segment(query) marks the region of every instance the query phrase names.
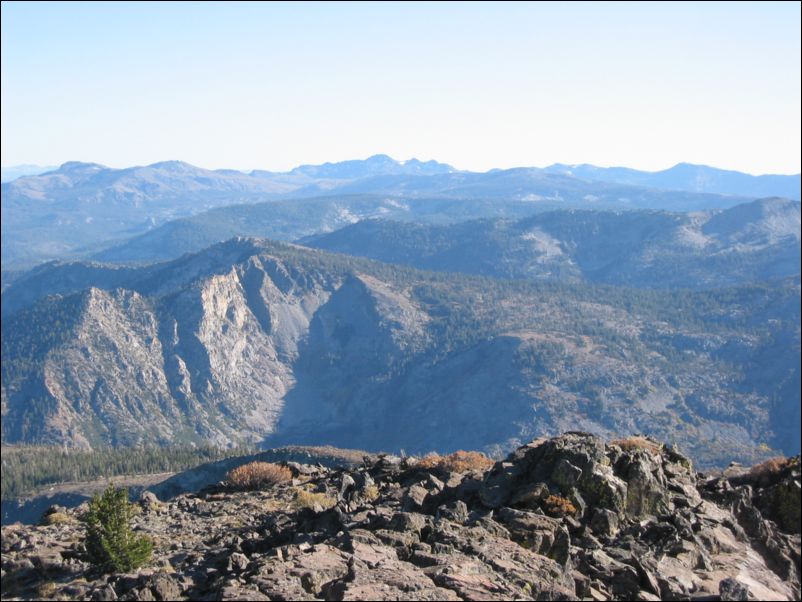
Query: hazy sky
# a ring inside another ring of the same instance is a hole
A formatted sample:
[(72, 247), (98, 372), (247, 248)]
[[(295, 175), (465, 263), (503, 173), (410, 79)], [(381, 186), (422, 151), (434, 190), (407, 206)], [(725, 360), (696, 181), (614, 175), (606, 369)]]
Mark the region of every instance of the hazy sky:
[(800, 3), (692, 3), (422, 4), (88, 3), (2, 2), (2, 165), (33, 163), (49, 165), (77, 159), (121, 167), (177, 158), (204, 167), (284, 169), (300, 164), (359, 158), (382, 152), (397, 158), (438, 159), (466, 169), (583, 162), (661, 170), (683, 160), (756, 173), (800, 172)]

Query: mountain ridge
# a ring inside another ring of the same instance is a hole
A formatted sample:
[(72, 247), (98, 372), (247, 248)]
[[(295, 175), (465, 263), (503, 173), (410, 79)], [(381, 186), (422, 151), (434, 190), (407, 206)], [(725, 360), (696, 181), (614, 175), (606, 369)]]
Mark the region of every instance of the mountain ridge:
[(542, 169), (547, 172), (568, 174), (592, 180), (629, 184), (688, 191), (753, 196), (778, 196), (800, 201), (800, 174), (765, 174), (755, 175), (734, 170), (721, 169), (702, 164), (682, 162), (662, 170), (646, 171), (623, 167), (600, 167), (589, 164), (577, 164), (571, 165), (555, 163)]
[(538, 434), (581, 428), (607, 435), (643, 430), (678, 438), (695, 457), (711, 465), (731, 457), (752, 461), (761, 457), (760, 442), (793, 452), (800, 435), (786, 419), (800, 408), (792, 385), (799, 376), (799, 279), (704, 292), (648, 291), (584, 284), (515, 282), (416, 270), (275, 242), (240, 237), (171, 262), (138, 269), (70, 264), (46, 266), (16, 281), (3, 293), (3, 442), (59, 443), (89, 447), (201, 440), (222, 445), (247, 441), (269, 445), (350, 442), (366, 449), (453, 450), (470, 445), (506, 448)]
[(768, 278), (789, 276), (800, 273), (800, 203), (777, 198), (757, 200), (720, 211), (689, 214), (649, 211), (608, 212), (585, 210), (554, 210), (513, 221), (501, 219), (466, 221), (448, 225), (423, 224), (375, 219), (362, 221), (332, 232), (298, 240), (308, 246), (426, 269), (471, 273), (494, 277), (531, 279), (584, 280), (639, 287), (679, 288), (700, 288), (730, 285)]

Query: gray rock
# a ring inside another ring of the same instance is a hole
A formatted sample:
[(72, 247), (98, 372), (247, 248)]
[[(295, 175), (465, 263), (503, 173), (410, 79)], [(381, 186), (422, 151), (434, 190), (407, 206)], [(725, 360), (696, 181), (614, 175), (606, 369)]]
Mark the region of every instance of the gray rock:
[(616, 535), (618, 531), (619, 525), (618, 515), (614, 512), (605, 508), (595, 508), (590, 522), (590, 526), (596, 534), (605, 537), (612, 537)]
[(620, 476), (627, 484), (626, 511), (630, 517), (637, 519), (652, 515), (668, 512), (670, 496), (667, 486), (667, 480), (663, 472), (660, 460), (644, 449), (636, 452), (624, 455), (615, 465), (616, 474)]
[(510, 505), (536, 508), (540, 507), (541, 501), (549, 496), (550, 492), (547, 483), (533, 483), (527, 484), (516, 490), (510, 501)]
[(551, 480), (556, 484), (564, 491), (569, 491), (578, 484), (583, 474), (583, 470), (572, 464), (565, 458), (561, 458), (556, 464), (550, 476)]
[(509, 531), (511, 537), (525, 547), (537, 553), (551, 558), (561, 565), (567, 565), (571, 540), (567, 530), (559, 520), (533, 513), (507, 508), (501, 508), (496, 514), (497, 518)]
[(114, 601), (118, 600), (117, 594), (112, 586), (108, 584), (97, 588), (92, 592), (90, 600), (94, 601)]
[(166, 573), (156, 573), (149, 579), (148, 584), (156, 600), (165, 601), (181, 599), (181, 588), (173, 576)]
[(415, 484), (408, 489), (404, 497), (404, 509), (408, 511), (419, 511), (423, 506), (429, 493), (427, 489), (420, 485)]
[(445, 483), (438, 478), (432, 474), (428, 474), (426, 482), (426, 488), (434, 493), (438, 493), (446, 487)]
[(721, 601), (746, 601), (755, 598), (750, 596), (749, 588), (731, 576), (720, 581), (719, 586), (719, 593)]
[(410, 512), (398, 512), (393, 515), (390, 521), (391, 528), (398, 531), (407, 531), (415, 533), (420, 533), (427, 523), (424, 516), (418, 513)]
[(460, 500), (456, 500), (458, 501), (445, 505), (438, 506), (436, 517), (446, 519), (461, 524), (468, 520), (469, 513), (468, 508), (464, 501)]
[(145, 490), (140, 493), (139, 502), (142, 507), (146, 509), (150, 509), (157, 508), (162, 505), (158, 498), (152, 491)]
[(241, 553), (234, 553), (229, 557), (228, 564), (228, 569), (230, 572), (239, 573), (243, 572), (247, 569), (249, 562), (248, 557)]
[(355, 488), (356, 484), (354, 480), (350, 474), (344, 474), (341, 479), (340, 484), (338, 495), (339, 499), (345, 499), (348, 492)]

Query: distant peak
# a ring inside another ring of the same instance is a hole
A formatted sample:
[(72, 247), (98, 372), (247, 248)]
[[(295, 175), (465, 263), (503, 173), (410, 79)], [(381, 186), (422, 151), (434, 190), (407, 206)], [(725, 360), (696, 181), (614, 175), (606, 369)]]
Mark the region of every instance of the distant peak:
[(70, 161), (64, 163), (59, 167), (58, 171), (66, 172), (67, 171), (85, 171), (106, 169), (105, 166), (95, 163), (89, 163), (77, 161)]
[(149, 165), (146, 167), (174, 171), (196, 170), (196, 167), (188, 163), (178, 160), (170, 160), (166, 161), (158, 162)]
[(772, 197), (766, 197), (757, 199), (750, 204), (752, 204), (767, 208), (774, 208), (797, 207), (800, 205), (800, 201), (795, 200), (783, 197), (774, 196)]
[(668, 169), (667, 171), (675, 170), (690, 169), (697, 169), (702, 168), (715, 169), (705, 165), (697, 164), (686, 162), (680, 162)]
[(411, 159), (407, 161), (398, 161), (385, 154), (376, 154), (364, 159), (357, 159), (317, 165), (302, 165), (295, 168), (288, 173), (293, 174), (302, 174), (318, 178), (351, 179), (385, 175), (429, 175), (439, 173), (448, 173), (456, 171), (452, 166), (433, 161), (422, 162), (417, 159)]

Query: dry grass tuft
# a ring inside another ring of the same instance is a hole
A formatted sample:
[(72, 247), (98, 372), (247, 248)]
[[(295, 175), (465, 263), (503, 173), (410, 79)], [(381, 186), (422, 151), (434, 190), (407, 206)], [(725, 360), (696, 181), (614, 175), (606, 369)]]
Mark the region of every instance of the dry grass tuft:
[(546, 513), (554, 517), (559, 517), (572, 516), (576, 513), (576, 509), (570, 500), (560, 496), (554, 495), (549, 495), (544, 501), (543, 506)]
[(78, 522), (77, 520), (68, 514), (61, 512), (54, 512), (44, 517), (44, 523), (47, 525), (67, 525)]
[(45, 582), (38, 586), (37, 591), (38, 594), (41, 599), (48, 599), (53, 597), (57, 593), (57, 588), (54, 582), (50, 581)]
[(276, 464), (264, 462), (252, 462), (233, 469), (226, 474), (226, 479), (231, 486), (238, 489), (249, 490), (259, 489), (263, 487), (287, 482), (292, 479), (292, 473), (289, 468)]
[(293, 505), (296, 509), (301, 509), (305, 508), (325, 510), (331, 508), (336, 505), (337, 501), (335, 498), (323, 493), (312, 492), (302, 489), (296, 489)]
[(615, 439), (610, 442), (611, 445), (616, 445), (625, 451), (644, 450), (654, 455), (656, 455), (661, 452), (663, 445), (642, 436), (632, 436), (625, 438)]
[(369, 502), (374, 502), (379, 497), (380, 493), (378, 486), (374, 484), (366, 487), (362, 494), (364, 499)]
[(54, 512), (44, 516), (42, 519), (42, 524), (47, 525), (72, 524), (79, 522), (74, 517), (62, 512)]
[(440, 469), (445, 471), (461, 473), (472, 470), (485, 471), (494, 465), (494, 461), (490, 459), (480, 452), (459, 450), (451, 454), (444, 456), (434, 453), (429, 454), (418, 461), (415, 466), (426, 469)]

